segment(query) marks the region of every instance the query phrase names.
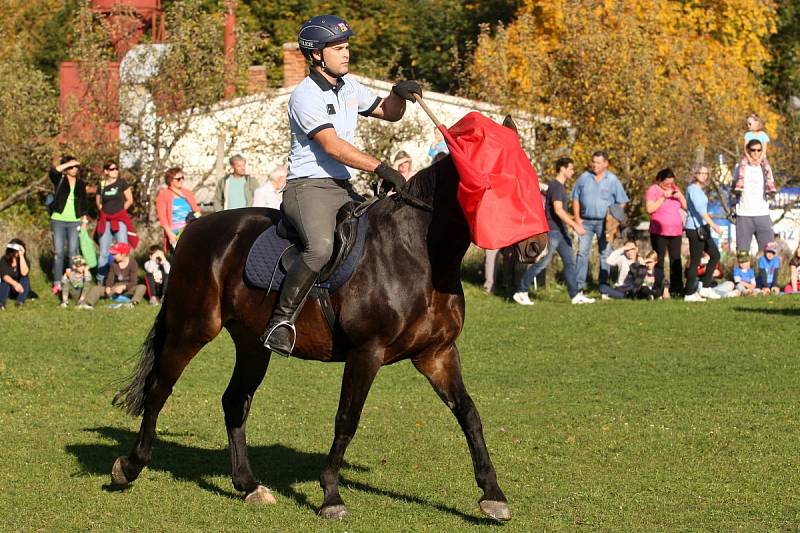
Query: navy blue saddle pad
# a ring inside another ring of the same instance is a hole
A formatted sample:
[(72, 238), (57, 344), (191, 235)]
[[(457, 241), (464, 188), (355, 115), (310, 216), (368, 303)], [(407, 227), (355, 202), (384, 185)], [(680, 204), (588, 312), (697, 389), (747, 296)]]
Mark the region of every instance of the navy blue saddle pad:
[[(282, 254), (294, 244), (276, 234), (276, 225), (273, 225), (260, 234), (252, 246), (248, 255), (245, 266), (245, 275), (248, 282), (259, 288), (269, 290), (278, 291), (286, 273), (280, 261)], [(327, 288), (332, 293), (346, 282), (354, 271), (363, 253), (368, 222), (368, 217), (365, 213), (357, 219), (357, 229), (356, 240), (349, 254), (338, 268), (323, 282), (315, 284), (315, 287)]]

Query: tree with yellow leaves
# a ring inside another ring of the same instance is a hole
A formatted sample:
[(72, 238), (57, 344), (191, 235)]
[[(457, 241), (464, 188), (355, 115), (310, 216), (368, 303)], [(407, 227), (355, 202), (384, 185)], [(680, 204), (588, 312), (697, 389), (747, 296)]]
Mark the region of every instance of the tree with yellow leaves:
[(564, 131), (548, 130), (538, 134), (536, 159), (541, 165), (568, 151), (581, 163), (596, 149), (607, 149), (632, 199), (630, 212), (640, 215), (643, 191), (658, 170), (669, 165), (681, 173), (693, 164), (697, 147), (735, 157), (739, 155), (745, 116), (754, 111), (766, 119), (768, 132), (773, 136), (779, 119), (772, 111), (756, 77), (769, 56), (763, 40), (775, 29), (773, 3), (738, 0), (679, 1), (675, 0), (527, 0), (514, 22), (491, 33), (486, 27), (478, 40), (470, 71), (472, 94), (514, 108), (568, 120), (574, 128), (574, 144), (570, 146)]

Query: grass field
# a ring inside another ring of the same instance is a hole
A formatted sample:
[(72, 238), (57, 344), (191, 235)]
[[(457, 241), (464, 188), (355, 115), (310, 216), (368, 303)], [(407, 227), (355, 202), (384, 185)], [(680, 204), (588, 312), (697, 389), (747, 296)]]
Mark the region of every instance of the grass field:
[[(800, 383), (797, 334), (800, 297), (734, 299), (695, 305), (682, 302), (599, 302), (592, 306), (570, 306), (562, 294), (551, 294), (531, 308), (523, 308), (467, 285), (467, 324), (459, 342), (466, 383), (481, 413), (488, 445), (514, 516), (500, 531), (797, 531), (800, 527), (798, 387)], [(322, 499), (317, 480), (331, 441), (342, 366), (275, 358), (253, 405), (248, 434), (254, 471), (277, 495), (276, 507), (246, 507), (231, 486), (220, 398), (233, 368), (232, 344), (226, 332), (204, 349), (187, 369), (160, 417), (153, 463), (126, 492), (113, 492), (106, 489), (114, 457), (128, 452), (140, 422), (110, 407), (116, 381), (129, 373), (132, 356), (156, 313), (145, 305), (133, 310), (60, 310), (48, 299), (0, 314), (0, 435), (0, 529), (30, 531), (459, 531), (493, 527), (481, 517), (466, 441), (452, 416), (408, 361), (383, 369), (376, 380), (342, 471), (342, 493), (351, 515), (343, 521), (327, 522), (314, 515)]]

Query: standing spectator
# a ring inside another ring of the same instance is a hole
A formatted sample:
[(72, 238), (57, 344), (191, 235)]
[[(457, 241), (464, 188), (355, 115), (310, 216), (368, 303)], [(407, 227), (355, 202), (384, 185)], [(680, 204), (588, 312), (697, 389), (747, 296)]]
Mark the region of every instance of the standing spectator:
[(26, 250), (24, 242), (16, 238), (10, 241), (6, 246), (5, 253), (0, 259), (0, 310), (5, 310), (5, 303), (9, 296), (16, 298), (16, 307), (23, 306), (29, 294), (30, 288), (29, 275), (30, 271), (28, 262), (26, 256)]
[(162, 249), (157, 245), (152, 245), (149, 250), (149, 260), (145, 262), (144, 267), (146, 274), (146, 282), (150, 305), (157, 305), (162, 301), (166, 287), (171, 266), (164, 254)]
[(549, 185), (545, 199), (545, 212), (548, 225), (550, 229), (548, 233), (548, 249), (545, 256), (539, 262), (530, 266), (522, 278), (517, 290), (513, 296), (514, 301), (522, 305), (533, 305), (528, 294), (529, 286), (539, 273), (543, 271), (551, 262), (554, 252), (558, 251), (564, 266), (564, 274), (570, 299), (574, 298), (578, 293), (575, 283), (575, 268), (572, 244), (568, 229), (573, 229), (578, 235), (582, 235), (586, 232), (581, 225), (574, 221), (567, 211), (568, 196), (564, 184), (569, 179), (574, 175), (574, 162), (569, 158), (560, 158), (555, 163), (556, 177)]
[(91, 274), (88, 268), (85, 260), (80, 254), (71, 258), (71, 268), (66, 269), (64, 276), (62, 278), (61, 308), (67, 308), (69, 298), (71, 297), (76, 300), (77, 308), (86, 309), (92, 309), (92, 307), (85, 302), (91, 289)]
[(93, 307), (103, 295), (120, 301), (129, 299), (129, 307), (139, 304), (146, 291), (144, 284), (138, 284), (138, 264), (135, 259), (130, 257), (131, 247), (126, 243), (118, 243), (109, 248), (114, 259), (105, 282), (105, 287), (96, 286), (91, 289), (87, 298), (87, 303)]
[(496, 286), (495, 281), (495, 274), (498, 255), (502, 257), (503, 271), (502, 279), (503, 283), (510, 287), (513, 283), (514, 261), (514, 254), (513, 247), (509, 246), (501, 249), (489, 250), (485, 250), (484, 270), (485, 278), (483, 286), (484, 292), (491, 295), (495, 290)]
[[(745, 156), (742, 160), (743, 163), (746, 160), (749, 165), (761, 165), (764, 169), (764, 174), (767, 179), (766, 186), (767, 193), (776, 193), (776, 188), (773, 177), (773, 173), (767, 157), (767, 149), (770, 138), (763, 129), (763, 123), (758, 115), (752, 114), (748, 116), (746, 121), (748, 130), (744, 135), (744, 152)], [(748, 145), (751, 140), (756, 140), (760, 142), (762, 147), (761, 158), (759, 162), (747, 149)], [(739, 174), (736, 178), (733, 190), (737, 193), (741, 193), (744, 188), (744, 174)]]
[(785, 293), (800, 293), (800, 245), (798, 245), (789, 263), (790, 271), (789, 282), (784, 289)]
[(431, 158), (431, 162), (435, 162), (438, 154), (442, 154), (446, 155), (449, 154), (449, 149), (447, 145), (443, 135), (438, 127), (434, 127), (433, 133), (434, 137), (433, 141), (429, 147), (428, 153), (428, 157)]
[[(687, 203), (685, 197), (675, 183), (675, 176), (671, 169), (665, 168), (658, 172), (655, 179), (655, 183), (648, 188), (645, 194), (646, 209), (650, 216), (650, 224), (649, 229), (652, 248), (658, 255), (658, 267), (663, 270), (666, 255), (668, 251), (670, 264), (670, 292), (674, 295), (680, 295), (683, 291), (683, 286), (681, 256), (681, 245), (683, 230), (683, 220), (681, 209), (687, 209)], [(693, 294), (686, 298), (691, 301), (700, 297)]]
[[(685, 225), (686, 235), (689, 241), (690, 259), (686, 280), (686, 298), (691, 299), (699, 297), (714, 299), (719, 297), (718, 292), (713, 290), (712, 285), (714, 271), (720, 260), (720, 253), (711, 235), (711, 228), (718, 234), (722, 234), (722, 228), (715, 223), (708, 211), (708, 198), (703, 189), (709, 180), (709, 169), (705, 166), (698, 166), (693, 173), (693, 181), (687, 189), (687, 216)], [(698, 289), (697, 276), (698, 268), (705, 253), (708, 255), (708, 262), (704, 270), (702, 281), (702, 288)]]
[(164, 231), (165, 239), (164, 249), (169, 252), (173, 250), (177, 243), (179, 235), (190, 219), (194, 216), (199, 216), (199, 208), (194, 195), (190, 189), (182, 187), (184, 179), (183, 170), (179, 167), (174, 167), (167, 170), (165, 174), (165, 180), (167, 187), (160, 191), (156, 200), (157, 217), (160, 225)]
[(214, 210), (217, 211), (240, 208), (249, 207), (253, 205), (254, 192), (258, 186), (258, 182), (256, 178), (246, 173), (246, 161), (244, 157), (238, 154), (231, 157), (229, 161), (233, 171), (220, 179), (217, 184), (213, 201)]
[(87, 214), (87, 200), (85, 183), (79, 176), (80, 163), (74, 157), (67, 155), (61, 158), (60, 163), (49, 171), (49, 177), (54, 187), (53, 201), (50, 205), (51, 213), (51, 226), (54, 245), (53, 286), (52, 291), (54, 295), (59, 294), (61, 290), (60, 281), (64, 271), (64, 247), (67, 246), (68, 253), (67, 258), (78, 254), (80, 222)]
[(400, 150), (396, 154), (393, 160), (393, 166), (405, 179), (407, 182), (413, 175), (413, 163), (411, 157), (407, 152)]
[(270, 172), (267, 182), (260, 186), (254, 191), (253, 200), (253, 207), (264, 207), (279, 210), (282, 202), (283, 192), (286, 183), (287, 169), (286, 165), (278, 165)]
[(754, 271), (751, 268), (750, 262), (751, 258), (749, 252), (744, 250), (737, 251), (737, 261), (738, 265), (733, 268), (733, 280), (736, 285), (736, 289), (742, 296), (752, 295), (756, 287), (756, 280)]
[(756, 280), (756, 286), (763, 294), (767, 295), (771, 293), (778, 294), (780, 291), (777, 279), (780, 266), (780, 260), (777, 253), (778, 249), (777, 243), (771, 241), (764, 249), (763, 255), (758, 259), (758, 274)]
[(608, 154), (604, 151), (597, 151), (592, 156), (592, 172), (586, 171), (578, 179), (572, 191), (573, 207), (573, 215), (576, 223), (584, 228), (585, 232), (579, 239), (576, 267), (576, 295), (572, 298), (573, 303), (590, 303), (594, 300), (583, 295), (583, 291), (588, 273), (589, 257), (593, 238), (597, 236), (600, 264), (599, 285), (608, 284), (609, 270), (607, 260), (610, 250), (605, 234), (605, 220), (611, 205), (616, 204), (624, 208), (629, 199), (616, 175), (608, 171)]
[(766, 194), (769, 189), (768, 185), (772, 180), (771, 171), (763, 164), (761, 141), (754, 139), (747, 143), (748, 158), (744, 158), (734, 170), (734, 179), (743, 181), (740, 198), (736, 206), (736, 246), (738, 251), (745, 251), (749, 253), (752, 239), (755, 234), (759, 249), (763, 249), (773, 238), (774, 233)]
[(128, 242), (128, 232), (133, 230), (133, 226), (127, 211), (133, 203), (133, 198), (131, 188), (125, 179), (119, 177), (119, 168), (115, 162), (109, 161), (103, 165), (103, 178), (96, 196), (96, 201), (99, 217), (95, 232), (95, 237), (99, 242), (100, 248), (97, 266), (97, 276), (98, 284), (102, 284), (108, 272), (109, 256), (108, 252), (112, 242), (112, 238), (118, 242)]

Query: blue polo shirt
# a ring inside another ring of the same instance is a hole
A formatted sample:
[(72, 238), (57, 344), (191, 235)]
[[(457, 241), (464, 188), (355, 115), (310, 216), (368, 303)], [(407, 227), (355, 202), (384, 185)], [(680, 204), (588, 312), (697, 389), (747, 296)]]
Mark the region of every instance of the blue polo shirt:
[(369, 116), (380, 103), (381, 98), (375, 96), (371, 91), (355, 80), (345, 77), (337, 79), (336, 85), (331, 85), (318, 71), (312, 70), (309, 76), (304, 79), (293, 92), (289, 102), (288, 111), (291, 134), (291, 145), (289, 159), (287, 180), (302, 178), (332, 178), (345, 180), (350, 178), (354, 170), (330, 157), (313, 138), (319, 132), (327, 128), (334, 128), (338, 137), (350, 143), (354, 143), (358, 115)]
[(572, 192), (572, 199), (580, 201), (580, 215), (582, 219), (593, 220), (604, 219), (610, 206), (614, 204), (626, 204), (629, 199), (616, 175), (607, 171), (602, 179), (598, 183), (593, 173), (586, 171), (577, 179)]

